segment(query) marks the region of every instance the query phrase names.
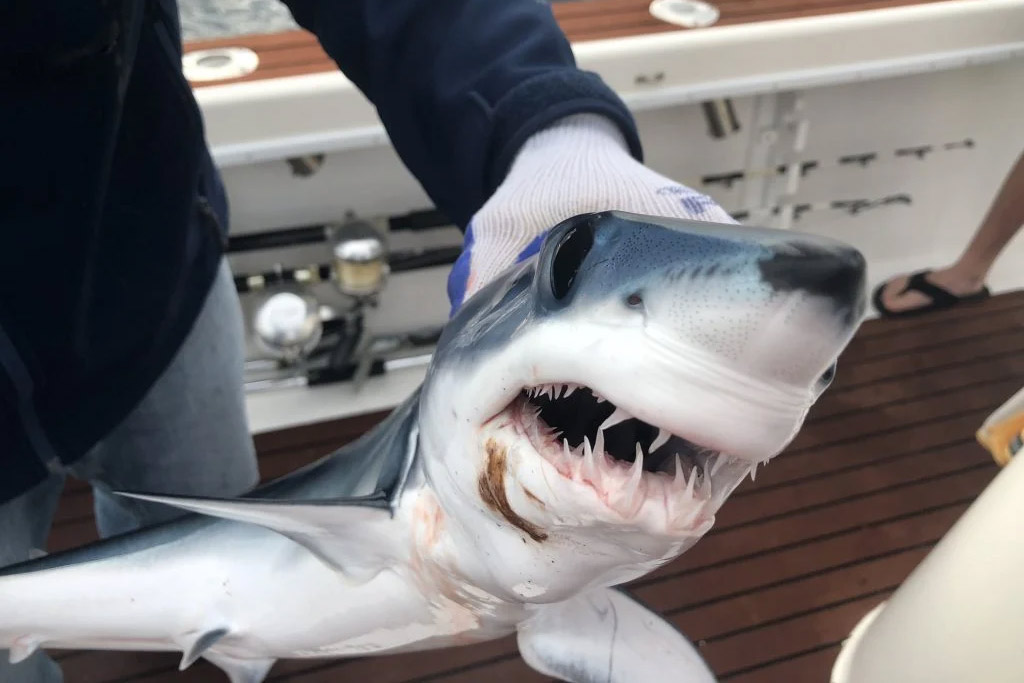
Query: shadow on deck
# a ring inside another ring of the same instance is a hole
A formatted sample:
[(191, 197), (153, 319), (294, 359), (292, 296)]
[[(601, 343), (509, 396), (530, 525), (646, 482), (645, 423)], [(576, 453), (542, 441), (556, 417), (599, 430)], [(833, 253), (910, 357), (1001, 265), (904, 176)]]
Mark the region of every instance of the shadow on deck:
[[(858, 620), (899, 585), (999, 471), (972, 436), (987, 415), (1024, 384), (1024, 295), (1023, 291), (998, 296), (984, 303), (908, 321), (873, 321), (866, 323), (841, 360), (836, 384), (814, 409), (808, 423), (787, 452), (738, 489), (722, 511), (713, 532), (680, 559), (632, 585), (635, 595), (667, 616), (694, 640), (722, 681), (733, 683), (825, 683), (841, 642)], [(518, 683), (548, 680), (528, 669), (518, 655), (512, 638), (482, 645), (417, 654), (352, 660), (279, 661), (268, 680), (301, 683), (356, 681), (363, 683), (400, 683), (412, 681)], [(178, 656), (87, 652), (59, 652), (67, 683), (226, 683), (221, 673), (202, 661), (185, 673), (177, 673)], [(318, 457), (359, 435), (383, 416), (375, 415), (262, 435), (257, 440), (264, 477), (276, 477)], [(55, 524), (51, 550), (66, 548), (94, 539), (89, 491), (77, 483), (68, 488)]]

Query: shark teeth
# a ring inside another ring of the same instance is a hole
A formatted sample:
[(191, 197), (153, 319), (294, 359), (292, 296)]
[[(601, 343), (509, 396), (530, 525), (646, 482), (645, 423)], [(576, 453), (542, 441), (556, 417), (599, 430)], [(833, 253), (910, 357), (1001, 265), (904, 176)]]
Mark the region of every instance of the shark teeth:
[(604, 431), (633, 417), (620, 408), (616, 408), (614, 412), (599, 426), (598, 431)]
[[(525, 399), (518, 415), (519, 428), (560, 475), (592, 490), (605, 505), (623, 518), (634, 519), (644, 515), (644, 519), (661, 518), (669, 529), (682, 533), (694, 532), (708, 523), (715, 507), (750, 472), (752, 478), (757, 475), (755, 469), (726, 455), (710, 451), (661, 427), (652, 441), (639, 441), (633, 444), (634, 452), (631, 458), (625, 454), (621, 436), (616, 436), (614, 454), (606, 450), (607, 437), (605, 431), (636, 417), (614, 404), (611, 414), (595, 429), (591, 426), (588, 434), (569, 436), (577, 427), (567, 428), (564, 435), (561, 429), (553, 428), (540, 417), (541, 408)], [(538, 384), (523, 391), (529, 397), (564, 398), (583, 388), (579, 384)], [(591, 388), (586, 388), (600, 403), (606, 400)], [(572, 447), (569, 438), (579, 445)]]
[(526, 390), (527, 395), (533, 398), (544, 396), (554, 399), (565, 398), (569, 396), (581, 387), (577, 385), (564, 383), (562, 384), (544, 384), (531, 387)]
[(653, 452), (668, 442), (671, 437), (671, 433), (664, 429), (659, 429), (659, 433), (651, 445), (649, 451)]
[(673, 489), (682, 490), (686, 487), (686, 479), (681, 458), (678, 454), (675, 457), (675, 473), (673, 479)]
[[(599, 469), (594, 450), (592, 449), (588, 439), (584, 437), (583, 450), (582, 474), (584, 479), (591, 482), (596, 482), (599, 477)], [(599, 447), (598, 452), (603, 453), (603, 450)], [(567, 442), (563, 441), (567, 446)]]
[(685, 481), (685, 476), (684, 479), (686, 488), (685, 491), (685, 496), (688, 498), (693, 498), (695, 490), (694, 487), (697, 477), (697, 468), (695, 468), (691, 471), (691, 475), (688, 481)]
[(708, 463), (710, 467), (709, 473), (711, 477), (715, 476), (725, 462), (726, 458), (720, 454), (711, 458)]
[(762, 461), (760, 462), (755, 462), (750, 468), (749, 475), (752, 482), (756, 481), (756, 477), (757, 469), (759, 466), (767, 464), (768, 461)]
[(644, 462), (648, 455), (638, 442), (635, 447), (635, 460), (631, 463), (614, 459), (604, 451), (603, 433), (599, 432), (593, 445), (587, 437), (574, 449), (567, 440), (561, 437), (555, 466), (564, 476), (594, 489), (609, 507), (627, 519), (636, 519), (646, 504), (663, 505), (673, 526), (687, 526), (696, 522), (713, 498), (711, 475), (699, 465), (694, 465), (688, 477), (682, 456), (675, 455), (675, 469), (672, 473), (644, 471)]
[(636, 491), (640, 485), (643, 473), (643, 461), (644, 457), (641, 445), (637, 442), (636, 447), (636, 453), (634, 462), (630, 470), (629, 481), (627, 486), (632, 491)]

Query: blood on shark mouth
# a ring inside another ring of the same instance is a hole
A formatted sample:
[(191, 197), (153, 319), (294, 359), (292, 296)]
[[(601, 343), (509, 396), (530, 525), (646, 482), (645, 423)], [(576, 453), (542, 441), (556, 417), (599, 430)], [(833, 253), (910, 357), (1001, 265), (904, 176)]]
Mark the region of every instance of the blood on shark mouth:
[(514, 418), (539, 452), (567, 478), (590, 485), (614, 509), (627, 516), (635, 516), (648, 500), (663, 503), (671, 521), (686, 524), (694, 522), (712, 498), (724, 497), (756, 466), (705, 447), (636, 418), (587, 387), (570, 384), (556, 384), (525, 388), (513, 405)]

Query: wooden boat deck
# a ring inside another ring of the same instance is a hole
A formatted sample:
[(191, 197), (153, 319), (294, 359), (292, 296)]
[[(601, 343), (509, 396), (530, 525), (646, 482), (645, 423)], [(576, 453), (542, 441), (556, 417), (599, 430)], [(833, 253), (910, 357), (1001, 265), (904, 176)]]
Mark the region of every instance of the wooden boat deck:
[[(184, 47), (189, 52), (203, 49), (245, 46), (259, 55), (259, 66), (253, 73), (226, 81), (207, 81), (192, 83), (197, 87), (335, 71), (337, 67), (321, 48), (315, 36), (303, 29), (270, 34), (250, 35), (191, 42)], [(649, 11), (650, 0), (585, 0), (566, 2), (555, 0), (552, 4), (556, 19), (570, 41), (574, 43), (605, 39), (699, 29), (688, 29), (656, 19)], [(720, 10), (720, 17), (715, 26), (723, 26), (872, 10), (940, 2), (944, 0), (714, 0), (713, 4)]]
[[(842, 358), (836, 384), (814, 409), (807, 425), (789, 449), (739, 489), (722, 510), (714, 530), (685, 556), (631, 586), (636, 595), (679, 625), (698, 645), (721, 680), (731, 683), (825, 683), (842, 640), (860, 618), (898, 586), (999, 471), (991, 459), (974, 441), (973, 434), (987, 415), (1024, 384), (1024, 290), (998, 296), (983, 303), (914, 320), (867, 322)], [(445, 682), (527, 683), (546, 680), (530, 671), (519, 657), (511, 638), (483, 645), (418, 654), (342, 661), (290, 661), (278, 663), (269, 680), (310, 683), (345, 680), (363, 683)], [(220, 673), (203, 662), (180, 674), (174, 655), (60, 652), (67, 683), (224, 683)], [(382, 416), (373, 415), (258, 436), (257, 442), (264, 475), (272, 478), (309, 462), (363, 432)], [(65, 548), (94, 539), (88, 490), (78, 483), (69, 485), (55, 525), (51, 549)]]

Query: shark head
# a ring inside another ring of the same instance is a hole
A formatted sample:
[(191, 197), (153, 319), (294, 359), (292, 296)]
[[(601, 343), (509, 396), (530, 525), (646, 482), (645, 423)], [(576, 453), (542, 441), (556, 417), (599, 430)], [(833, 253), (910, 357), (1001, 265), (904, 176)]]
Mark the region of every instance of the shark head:
[(607, 212), (577, 216), (550, 230), (537, 255), (513, 268), (467, 301), (446, 326), (425, 384), (419, 423), (423, 474), (463, 541), (475, 549), (472, 560), (461, 560), (460, 571), (491, 593), (531, 602), (557, 601), (586, 586), (619, 584), (646, 573), (682, 553), (710, 529), (720, 506), (750, 472), (782, 451), (798, 432), (811, 406), (832, 381), (838, 357), (861, 321), (865, 300), (865, 260), (856, 250), (837, 242), (801, 233)]

